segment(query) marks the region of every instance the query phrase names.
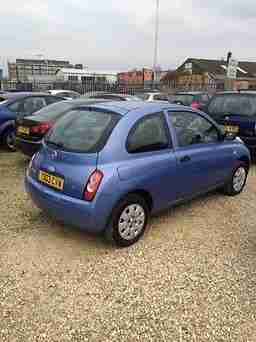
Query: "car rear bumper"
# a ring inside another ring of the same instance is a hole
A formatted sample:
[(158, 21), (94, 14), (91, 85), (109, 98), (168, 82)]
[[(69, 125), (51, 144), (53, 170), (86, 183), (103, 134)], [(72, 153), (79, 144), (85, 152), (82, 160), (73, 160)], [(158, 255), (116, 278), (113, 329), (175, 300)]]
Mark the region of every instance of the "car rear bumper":
[(16, 137), (15, 141), (15, 145), (16, 149), (20, 151), (27, 156), (31, 157), (37, 152), (38, 152), (41, 147), (41, 141), (36, 142), (34, 141), (28, 141), (18, 137)]
[[(103, 218), (99, 213), (97, 213), (93, 204), (93, 203), (88, 202), (67, 196), (49, 188), (41, 184), (28, 175), (26, 175), (25, 182), (25, 187), (27, 192), (36, 206), (40, 209), (48, 213), (49, 215), (66, 224), (70, 224), (72, 226), (77, 227), (85, 231), (94, 233), (98, 233), (104, 230), (105, 226), (104, 216)], [(98, 217), (101, 220), (97, 220)]]

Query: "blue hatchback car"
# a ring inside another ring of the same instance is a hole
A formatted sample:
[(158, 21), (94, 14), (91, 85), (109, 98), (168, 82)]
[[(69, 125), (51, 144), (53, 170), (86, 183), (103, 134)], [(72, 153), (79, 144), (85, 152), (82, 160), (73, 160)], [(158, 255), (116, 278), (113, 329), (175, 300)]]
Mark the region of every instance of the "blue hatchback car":
[(63, 100), (63, 98), (57, 96), (53, 96), (48, 94), (28, 92), (17, 92), (13, 93), (6, 93), (0, 94), (0, 143), (6, 147), (10, 150), (15, 151), (15, 120), (18, 118), (22, 118), (29, 115), (50, 104)]
[(242, 191), (245, 185), (250, 164), (250, 153), (241, 140), (224, 136), (216, 123), (205, 114), (187, 107), (165, 103), (127, 102), (110, 102), (103, 104), (99, 104), (79, 107), (59, 120), (44, 140), (42, 148), (32, 159), (27, 171), (25, 183), (27, 191), (36, 205), (59, 220), (92, 232), (104, 233), (106, 237), (120, 246), (127, 246), (136, 242), (143, 234), (146, 228), (149, 216), (179, 202), (220, 187), (227, 195), (237, 195)]

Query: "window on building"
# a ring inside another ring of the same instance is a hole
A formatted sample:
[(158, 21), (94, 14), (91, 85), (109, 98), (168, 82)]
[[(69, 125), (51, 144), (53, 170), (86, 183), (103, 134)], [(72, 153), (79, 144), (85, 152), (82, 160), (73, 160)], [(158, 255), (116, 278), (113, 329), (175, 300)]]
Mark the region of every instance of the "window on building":
[(78, 81), (78, 76), (70, 75), (68, 77), (69, 82), (70, 81)]

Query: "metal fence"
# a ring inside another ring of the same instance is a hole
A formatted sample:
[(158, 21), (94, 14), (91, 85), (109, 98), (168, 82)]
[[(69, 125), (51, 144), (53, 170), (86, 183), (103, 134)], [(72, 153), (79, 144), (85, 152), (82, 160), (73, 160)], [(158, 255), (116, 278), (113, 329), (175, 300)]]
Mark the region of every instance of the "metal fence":
[(158, 89), (160, 90), (160, 86), (152, 83), (146, 85), (141, 83), (129, 85), (116, 82), (117, 83), (99, 82), (70, 82), (72, 81), (64, 82), (26, 82), (26, 83), (5, 80), (0, 82), (0, 90), (5, 91), (35, 91), (42, 92), (54, 89), (72, 90), (77, 92), (81, 94), (97, 92), (101, 92), (102, 91), (107, 92), (129, 94), (133, 95), (145, 91), (150, 91)]

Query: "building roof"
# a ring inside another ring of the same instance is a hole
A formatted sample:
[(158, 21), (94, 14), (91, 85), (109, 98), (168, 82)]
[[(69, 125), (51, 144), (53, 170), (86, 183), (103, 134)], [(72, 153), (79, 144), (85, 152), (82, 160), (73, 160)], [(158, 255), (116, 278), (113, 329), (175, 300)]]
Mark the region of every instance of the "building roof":
[(57, 71), (60, 72), (65, 73), (70, 75), (74, 74), (75, 75), (117, 75), (117, 72), (107, 71), (103, 71), (97, 70), (99, 71), (85, 69), (67, 68), (61, 68), (61, 69)]
[[(227, 70), (227, 61), (225, 60), (200, 59), (194, 58), (188, 58), (176, 71), (176, 72), (180, 73), (178, 72), (184, 71), (184, 66), (188, 63), (192, 63), (193, 65), (193, 73), (198, 73), (198, 74), (202, 73), (207, 72), (213, 76), (213, 77), (220, 76), (226, 76)], [(256, 62), (251, 62), (241, 61), (238, 66), (237, 75), (238, 78), (255, 78), (256, 76)]]

